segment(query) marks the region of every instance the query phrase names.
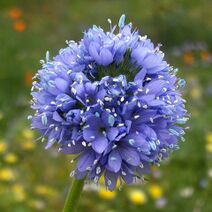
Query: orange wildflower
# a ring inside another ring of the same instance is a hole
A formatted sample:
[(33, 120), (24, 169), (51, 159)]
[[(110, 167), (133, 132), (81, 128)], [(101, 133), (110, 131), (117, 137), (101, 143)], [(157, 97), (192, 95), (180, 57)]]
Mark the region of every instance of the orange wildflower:
[(204, 52), (201, 52), (201, 57), (202, 61), (209, 61), (210, 57), (210, 53), (206, 51), (202, 51)]
[(18, 8), (14, 8), (10, 10), (8, 15), (9, 15), (10, 18), (14, 20), (15, 20), (19, 19), (22, 15), (22, 11)]
[(192, 53), (190, 52), (186, 52), (188, 53), (185, 53), (183, 57), (183, 61), (188, 65), (192, 65), (194, 62), (194, 57)]
[(13, 25), (14, 30), (18, 32), (23, 32), (26, 28), (26, 23), (23, 21), (16, 21)]
[(33, 82), (32, 78), (33, 76), (31, 72), (26, 72), (25, 74), (24, 81), (25, 79), (25, 83), (27, 86), (31, 86), (32, 84), (32, 80)]

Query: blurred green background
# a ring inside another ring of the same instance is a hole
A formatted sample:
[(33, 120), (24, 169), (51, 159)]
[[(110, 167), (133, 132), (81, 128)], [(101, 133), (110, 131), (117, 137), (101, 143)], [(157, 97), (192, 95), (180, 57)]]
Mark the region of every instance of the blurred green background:
[(59, 49), (65, 47), (65, 40), (80, 40), (83, 31), (94, 24), (103, 26), (105, 29), (109, 29), (107, 18), (111, 18), (114, 24), (118, 22), (120, 15), (125, 12), (128, 21), (132, 21), (136, 27), (141, 30), (142, 35), (146, 34), (156, 43), (162, 43), (166, 58), (172, 65), (179, 68), (179, 76), (187, 79), (187, 86), (184, 92), (191, 118), (188, 124), (190, 128), (187, 133), (185, 142), (180, 144), (181, 149), (173, 154), (171, 158), (159, 167), (153, 167), (151, 176), (147, 176), (148, 180), (145, 184), (141, 185), (126, 186), (111, 193), (105, 191), (101, 184), (98, 189), (92, 185), (87, 185), (80, 201), (79, 211), (104, 212), (164, 211), (207, 212), (212, 211), (212, 191), (211, 187), (212, 175), (212, 50), (212, 0), (180, 0), (176, 1), (168, 0), (70, 0), (0, 0), (0, 7), (0, 142), (0, 211), (7, 212), (18, 212), (45, 211), (54, 212), (61, 211), (68, 188), (71, 182), (69, 175), (72, 168), (69, 162), (71, 158), (57, 153), (57, 147), (45, 152), (42, 142), (33, 142), (39, 135), (29, 130), (29, 123), (26, 118), (29, 112), (30, 89), (33, 75), (40, 67), (39, 60), (44, 58), (46, 50), (50, 51), (51, 56), (56, 55)]

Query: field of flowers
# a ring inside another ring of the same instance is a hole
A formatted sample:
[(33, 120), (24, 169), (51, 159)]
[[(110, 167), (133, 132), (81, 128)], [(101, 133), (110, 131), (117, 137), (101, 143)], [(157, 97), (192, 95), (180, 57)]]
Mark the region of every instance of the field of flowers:
[(170, 63), (179, 68), (179, 75), (186, 79), (187, 85), (183, 92), (187, 101), (186, 105), (191, 115), (186, 136), (186, 142), (181, 142), (180, 149), (159, 167), (153, 167), (150, 175), (146, 176), (145, 184), (136, 184), (132, 186), (117, 186), (116, 190), (112, 192), (106, 191), (101, 184), (97, 187), (91, 184), (86, 185), (80, 202), (79, 211), (105, 212), (144, 211), (163, 211), (208, 212), (212, 211), (211, 199), (212, 195), (212, 95), (212, 24), (211, 1), (186, 0), (174, 1), (168, 0), (150, 1), (137, 0), (133, 1), (109, 0), (81, 0), (75, 1), (37, 0), (33, 1), (21, 0), (1, 1), (0, 2), (0, 40), (1, 44), (0, 55), (0, 188), (0, 211), (25, 212), (37, 211), (54, 212), (61, 211), (64, 203), (65, 197), (72, 180), (69, 176), (74, 164), (69, 163), (72, 158), (67, 155), (59, 154), (57, 146), (49, 151), (44, 150), (44, 144), (40, 141), (34, 142), (40, 135), (30, 130), (29, 124), (27, 117), (30, 113), (29, 105), (31, 84), (33, 75), (40, 67), (39, 61), (45, 57), (46, 50), (50, 50), (50, 57), (54, 56), (60, 48), (65, 47), (65, 40), (79, 40), (83, 31), (94, 24), (103, 25), (105, 29), (110, 28), (105, 20), (109, 17), (116, 23), (122, 13), (126, 13), (127, 19), (132, 20), (137, 28), (141, 29), (143, 35), (147, 34), (156, 43), (160, 42), (164, 45), (163, 50), (166, 54), (166, 58)]

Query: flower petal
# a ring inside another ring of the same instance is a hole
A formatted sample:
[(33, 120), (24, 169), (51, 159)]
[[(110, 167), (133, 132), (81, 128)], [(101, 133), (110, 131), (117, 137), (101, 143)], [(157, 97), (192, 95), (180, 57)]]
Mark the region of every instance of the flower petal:
[(58, 122), (62, 122), (63, 120), (63, 119), (56, 110), (53, 114), (53, 119)]
[(155, 80), (150, 82), (144, 87), (147, 91), (148, 89), (148, 94), (153, 94), (157, 95), (162, 89), (166, 83), (164, 80)]
[(100, 57), (99, 61), (96, 61), (101, 65), (106, 66), (110, 64), (110, 62), (111, 64), (113, 60), (113, 56), (112, 54), (108, 49), (104, 48), (100, 51)]
[(128, 165), (123, 163), (122, 168), (121, 176), (125, 183), (128, 184), (132, 183), (133, 181), (134, 174), (132, 170), (128, 167)]
[(109, 155), (108, 160), (108, 167), (110, 170), (111, 171), (116, 173), (120, 170), (122, 161), (122, 159), (118, 151), (117, 150), (113, 150)]
[(68, 146), (61, 146), (61, 152), (63, 152), (65, 154), (78, 154), (84, 150), (86, 148), (82, 145), (81, 141), (76, 141), (76, 143), (74, 146), (73, 144), (70, 146), (66, 145)]
[(157, 55), (154, 53), (150, 53), (152, 54), (148, 54), (148, 56), (144, 59), (143, 63), (144, 67), (147, 67), (145, 68), (150, 69), (159, 65), (160, 65), (160, 62), (161, 64), (163, 58), (162, 55), (158, 54)]
[(100, 154), (103, 153), (106, 148), (108, 144), (108, 142), (107, 138), (102, 135), (103, 136), (99, 136), (99, 134), (94, 140), (92, 143), (92, 147), (96, 152)]
[(122, 147), (118, 150), (120, 150), (120, 154), (123, 160), (129, 164), (134, 166), (138, 166), (140, 163), (140, 158), (138, 152), (132, 148), (128, 147)]
[(118, 175), (114, 173), (107, 170), (106, 170), (104, 175), (105, 179), (105, 184), (106, 188), (107, 188), (111, 191), (113, 191), (115, 189), (118, 177)]
[(96, 130), (91, 128), (92, 127), (88, 127), (88, 128), (83, 129), (83, 138), (87, 141), (89, 142), (94, 140), (95, 139), (97, 135), (97, 131)]
[(87, 171), (85, 170), (90, 167), (91, 165), (92, 167), (93, 162), (95, 159), (95, 153), (92, 151), (88, 151), (86, 152), (85, 152), (81, 155), (79, 159), (78, 158), (77, 169), (81, 172)]
[(143, 61), (147, 54), (150, 50), (148, 48), (144, 47), (139, 47), (133, 50), (131, 55), (133, 59), (135, 59), (140, 66), (143, 62)]
[(59, 130), (52, 129), (49, 134), (48, 136), (48, 140), (46, 145), (45, 148), (45, 149), (49, 149), (57, 140), (60, 134), (61, 130), (57, 129)]
[(146, 141), (144, 137), (141, 133), (137, 134), (136, 133), (133, 133), (129, 134), (126, 138), (125, 136), (124, 141), (126, 141), (127, 145), (129, 145), (135, 147), (140, 147), (146, 143)]
[(138, 115), (141, 117), (137, 119), (134, 121), (134, 123), (139, 125), (139, 124), (147, 122), (149, 122), (151, 118), (152, 118), (156, 115), (156, 111), (154, 110), (142, 110), (138, 112)]
[(60, 89), (63, 93), (64, 92), (67, 90), (68, 86), (68, 82), (65, 80), (61, 78), (56, 78), (55, 80), (55, 84), (59, 90)]
[(107, 136), (110, 141), (114, 141), (114, 140), (117, 136), (119, 132), (119, 130), (115, 127), (111, 127), (113, 128), (108, 128), (106, 132)]
[(89, 54), (96, 60), (99, 58), (98, 49), (99, 51), (100, 45), (96, 42), (91, 42), (89, 46)]
[(138, 83), (143, 82), (144, 79), (146, 75), (146, 71), (147, 70), (143, 69), (139, 71), (136, 75), (134, 79), (134, 81)]

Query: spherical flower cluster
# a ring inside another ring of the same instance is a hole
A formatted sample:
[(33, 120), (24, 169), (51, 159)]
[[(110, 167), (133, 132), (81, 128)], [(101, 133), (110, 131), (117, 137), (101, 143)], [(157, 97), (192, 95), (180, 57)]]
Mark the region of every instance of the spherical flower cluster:
[[(59, 150), (66, 154), (77, 154), (76, 161), (76, 169), (72, 173), (77, 179), (86, 178), (97, 183), (100, 177), (104, 176), (106, 188), (113, 191), (118, 180), (123, 181), (128, 184), (133, 182), (137, 179), (142, 179), (143, 174), (148, 173), (151, 164), (158, 164), (174, 150), (178, 149), (178, 140), (183, 139), (184, 131), (180, 124), (184, 124), (187, 120), (187, 112), (184, 105), (185, 100), (181, 96), (180, 88), (185, 84), (184, 80), (176, 77), (176, 70), (169, 66), (164, 59), (164, 55), (160, 50), (160, 46), (156, 46), (145, 36), (140, 36), (137, 30), (132, 31), (132, 24), (124, 24), (126, 16), (122, 15), (117, 26), (112, 26), (110, 18), (110, 32), (104, 32), (102, 28), (94, 26), (85, 33), (83, 39), (78, 43), (71, 41), (67, 42), (69, 47), (60, 50), (59, 54), (53, 60), (49, 60), (49, 53), (46, 54), (46, 61), (42, 61), (42, 69), (36, 74), (32, 89), (32, 107), (35, 111), (34, 115), (29, 117), (32, 121), (32, 128), (38, 130), (42, 134), (41, 138), (46, 138), (46, 149), (50, 148), (56, 141), (59, 146)], [(119, 32), (115, 33), (117, 27)]]

